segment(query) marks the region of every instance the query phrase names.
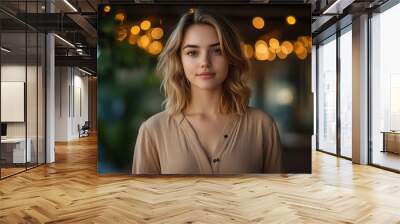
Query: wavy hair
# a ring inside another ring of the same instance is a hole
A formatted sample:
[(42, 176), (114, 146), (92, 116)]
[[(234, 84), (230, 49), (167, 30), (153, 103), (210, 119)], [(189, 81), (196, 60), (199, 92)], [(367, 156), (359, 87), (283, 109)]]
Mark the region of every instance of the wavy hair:
[(186, 79), (180, 57), (180, 50), (184, 35), (189, 26), (196, 24), (204, 24), (212, 26), (216, 30), (221, 47), (222, 54), (226, 57), (229, 67), (227, 78), (223, 81), (223, 93), (220, 98), (219, 111), (223, 113), (235, 113), (240, 115), (244, 114), (247, 108), (251, 91), (247, 84), (249, 65), (248, 61), (244, 55), (241, 46), (239, 34), (231, 24), (224, 18), (202, 9), (191, 9), (183, 15), (167, 41), (164, 49), (159, 56), (156, 70), (157, 74), (162, 75), (162, 85), (166, 98), (163, 104), (170, 115), (176, 114), (182, 112), (189, 105), (191, 97), (191, 90), (189, 81)]

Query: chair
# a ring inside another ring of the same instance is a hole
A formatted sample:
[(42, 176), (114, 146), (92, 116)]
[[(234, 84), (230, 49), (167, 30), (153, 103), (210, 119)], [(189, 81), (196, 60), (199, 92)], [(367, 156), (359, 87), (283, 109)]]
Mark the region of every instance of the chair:
[(89, 121), (85, 121), (84, 125), (80, 127), (79, 123), (78, 126), (79, 138), (83, 137), (87, 137), (89, 135), (89, 131), (90, 127)]

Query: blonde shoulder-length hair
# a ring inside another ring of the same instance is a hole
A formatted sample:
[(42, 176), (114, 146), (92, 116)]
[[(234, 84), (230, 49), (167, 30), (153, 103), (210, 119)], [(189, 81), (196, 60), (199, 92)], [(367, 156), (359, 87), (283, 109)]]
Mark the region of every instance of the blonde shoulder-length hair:
[(229, 68), (227, 77), (223, 84), (223, 93), (220, 99), (219, 111), (223, 113), (235, 113), (241, 115), (245, 113), (248, 105), (250, 94), (250, 88), (246, 85), (249, 68), (249, 64), (241, 48), (240, 38), (238, 33), (235, 29), (227, 20), (223, 18), (200, 9), (191, 9), (183, 15), (167, 41), (164, 49), (159, 56), (156, 72), (163, 77), (162, 85), (166, 98), (164, 102), (165, 107), (168, 114), (172, 115), (180, 113), (189, 105), (191, 97), (191, 90), (189, 81), (186, 79), (181, 61), (180, 54), (181, 45), (186, 31), (188, 27), (194, 24), (206, 24), (215, 28), (221, 46), (222, 54), (226, 57), (229, 64)]

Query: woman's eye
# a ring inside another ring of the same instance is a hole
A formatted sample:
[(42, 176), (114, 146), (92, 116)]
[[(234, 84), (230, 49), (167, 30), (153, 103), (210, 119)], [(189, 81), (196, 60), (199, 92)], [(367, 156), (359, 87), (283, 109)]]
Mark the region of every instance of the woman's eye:
[(213, 49), (213, 53), (218, 54), (216, 55), (221, 55), (222, 53), (221, 49), (217, 48), (215, 49)]
[(195, 51), (188, 51), (186, 54), (189, 56), (196, 56), (197, 54), (197, 52)]

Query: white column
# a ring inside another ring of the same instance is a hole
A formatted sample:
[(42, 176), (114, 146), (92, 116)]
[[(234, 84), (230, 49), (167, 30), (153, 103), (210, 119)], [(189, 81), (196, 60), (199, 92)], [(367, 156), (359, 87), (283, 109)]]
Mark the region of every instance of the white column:
[[(46, 35), (46, 86), (47, 84), (46, 91), (46, 149), (46, 163), (50, 163), (55, 162), (55, 147), (54, 143), (55, 129), (55, 49), (54, 34), (50, 33)], [(54, 12), (54, 7), (51, 1), (46, 1), (47, 12)]]
[(367, 62), (368, 54), (368, 17), (366, 14), (354, 19), (353, 18), (352, 29), (353, 32), (352, 37), (352, 53), (353, 51), (352, 60), (353, 64), (352, 69), (353, 74), (352, 85), (352, 93), (353, 97), (352, 104), (352, 159), (354, 163), (361, 164), (368, 164), (368, 60)]

